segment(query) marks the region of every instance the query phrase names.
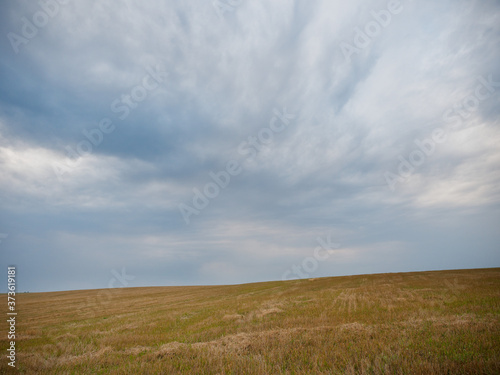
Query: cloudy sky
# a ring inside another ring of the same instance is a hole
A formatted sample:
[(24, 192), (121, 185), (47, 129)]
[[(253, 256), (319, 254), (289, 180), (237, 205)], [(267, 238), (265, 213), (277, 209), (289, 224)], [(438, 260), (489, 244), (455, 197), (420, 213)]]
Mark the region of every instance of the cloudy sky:
[(500, 3), (495, 0), (353, 1), (311, 0), (130, 1), (14, 0), (0, 4), (0, 266), (17, 265), (19, 290), (41, 291), (128, 286), (218, 284), (354, 274), (500, 266)]

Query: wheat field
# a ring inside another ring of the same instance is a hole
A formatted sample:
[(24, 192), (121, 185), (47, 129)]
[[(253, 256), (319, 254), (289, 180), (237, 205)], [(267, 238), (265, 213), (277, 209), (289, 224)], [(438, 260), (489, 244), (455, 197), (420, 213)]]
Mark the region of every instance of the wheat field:
[[(219, 286), (122, 288), (97, 290), (21, 294), (17, 296), (16, 369), (10, 369), (4, 354), (0, 364), (0, 372), (27, 374), (500, 374), (500, 268), (492, 269), (462, 270), (351, 276)], [(3, 350), (8, 349), (7, 326), (4, 322), (0, 335)]]

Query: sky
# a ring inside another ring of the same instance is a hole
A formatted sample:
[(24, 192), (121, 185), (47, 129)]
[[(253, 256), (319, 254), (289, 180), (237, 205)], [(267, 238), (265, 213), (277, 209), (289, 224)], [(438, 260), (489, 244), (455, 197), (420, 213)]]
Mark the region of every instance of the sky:
[(500, 4), (497, 0), (385, 1), (279, 0), (137, 1), (22, 0), (1, 2), (0, 15), (0, 269), (16, 266), (17, 290), (33, 292), (116, 287), (223, 284), (372, 273), (494, 267), (500, 267)]

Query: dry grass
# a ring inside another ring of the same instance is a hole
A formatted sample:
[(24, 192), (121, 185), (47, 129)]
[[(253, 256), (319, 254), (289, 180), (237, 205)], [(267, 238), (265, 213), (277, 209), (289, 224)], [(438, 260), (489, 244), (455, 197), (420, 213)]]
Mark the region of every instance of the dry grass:
[[(101, 290), (24, 294), (18, 295), (17, 352), (17, 368), (12, 372), (4, 355), (0, 364), (0, 373), (45, 374), (361, 374), (500, 374), (500, 269), (471, 270), (355, 276), (227, 286), (132, 288), (108, 290), (106, 294)], [(6, 324), (2, 324), (0, 335), (3, 348), (7, 348)]]

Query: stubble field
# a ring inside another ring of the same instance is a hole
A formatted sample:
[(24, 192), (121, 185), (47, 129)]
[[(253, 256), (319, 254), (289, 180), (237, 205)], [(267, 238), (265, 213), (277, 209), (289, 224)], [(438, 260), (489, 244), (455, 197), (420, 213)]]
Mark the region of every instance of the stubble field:
[[(16, 369), (10, 369), (5, 353), (0, 362), (0, 373), (44, 374), (500, 374), (500, 269), (491, 269), (367, 275), (259, 283), (229, 286), (157, 287), (17, 294)], [(8, 348), (7, 324), (3, 322), (0, 335), (3, 352)]]

